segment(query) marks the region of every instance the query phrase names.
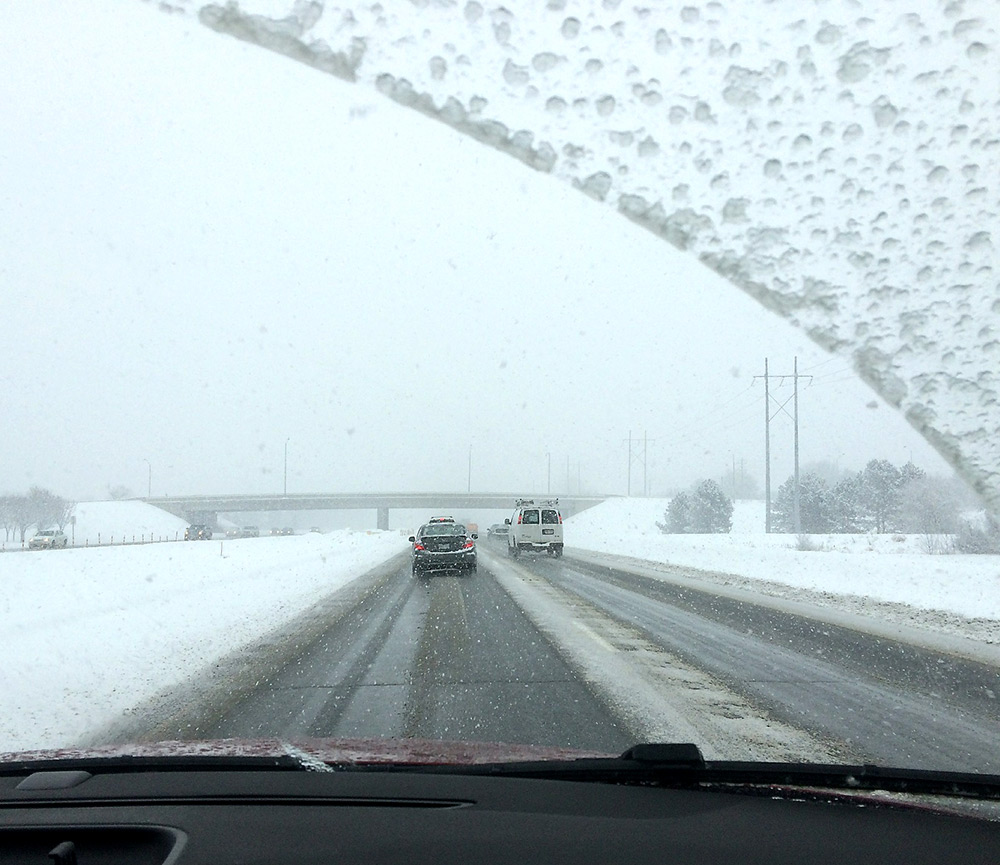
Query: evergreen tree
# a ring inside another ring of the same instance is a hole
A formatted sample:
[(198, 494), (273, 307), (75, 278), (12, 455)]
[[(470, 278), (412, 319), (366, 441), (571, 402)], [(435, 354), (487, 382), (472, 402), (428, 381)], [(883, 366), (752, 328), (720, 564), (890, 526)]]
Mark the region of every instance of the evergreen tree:
[(690, 516), (690, 531), (697, 533), (727, 533), (731, 531), (732, 523), (733, 503), (725, 494), (719, 484), (713, 480), (703, 480), (694, 490), (691, 496)]
[(866, 530), (861, 496), (862, 486), (862, 475), (858, 473), (842, 480), (834, 487), (830, 494), (830, 511), (831, 531), (842, 533), (859, 533)]
[(886, 459), (879, 459), (868, 462), (861, 476), (862, 483), (861, 502), (864, 514), (871, 529), (879, 533), (885, 533), (890, 531), (900, 505), (900, 488), (903, 481), (903, 472)]
[(666, 525), (661, 527), (665, 532), (674, 533), (686, 533), (690, 531), (691, 509), (691, 500), (687, 493), (679, 492), (670, 501), (665, 515)]
[[(816, 475), (809, 473), (800, 476), (799, 499), (801, 531), (805, 533), (825, 533), (833, 531), (831, 500), (831, 493), (826, 482)], [(772, 525), (778, 532), (796, 532), (794, 512), (794, 477), (790, 477), (779, 488), (772, 507)]]

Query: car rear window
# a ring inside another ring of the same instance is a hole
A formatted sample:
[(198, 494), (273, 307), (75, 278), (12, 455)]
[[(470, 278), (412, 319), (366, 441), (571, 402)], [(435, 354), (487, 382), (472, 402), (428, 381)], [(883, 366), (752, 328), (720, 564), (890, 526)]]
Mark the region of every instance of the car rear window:
[(534, 525), (539, 523), (539, 512), (536, 510), (524, 510), (521, 523)]
[(439, 523), (425, 526), (422, 532), (423, 536), (460, 535), (465, 535), (465, 526), (452, 523)]
[(541, 524), (559, 524), (559, 516), (557, 510), (547, 509), (543, 509), (541, 512)]

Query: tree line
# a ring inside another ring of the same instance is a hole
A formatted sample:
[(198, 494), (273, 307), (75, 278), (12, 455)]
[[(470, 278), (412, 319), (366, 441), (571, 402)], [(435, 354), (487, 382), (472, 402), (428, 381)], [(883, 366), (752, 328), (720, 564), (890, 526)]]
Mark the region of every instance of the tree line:
[[(956, 482), (932, 477), (911, 462), (898, 466), (885, 459), (872, 459), (860, 472), (843, 474), (831, 482), (816, 471), (805, 471), (799, 478), (799, 526), (795, 518), (795, 480), (791, 476), (779, 487), (772, 502), (771, 517), (772, 531), (779, 533), (826, 534), (907, 533), (930, 537), (956, 535), (954, 549), (961, 552), (1000, 552), (1000, 526), (990, 516), (982, 526), (962, 520), (962, 509), (970, 503)], [(733, 504), (716, 481), (706, 480), (694, 485), (690, 490), (677, 493), (670, 501), (662, 523), (656, 524), (664, 533), (728, 533), (732, 526)], [(824, 464), (817, 464), (817, 469), (830, 468)]]
[[(959, 530), (961, 503), (953, 487), (941, 479), (928, 477), (924, 470), (909, 462), (899, 467), (884, 459), (872, 459), (861, 471), (846, 476), (833, 485), (814, 473), (801, 474), (799, 484), (799, 513), (801, 532), (811, 534), (842, 533), (893, 533), (948, 534)], [(795, 479), (790, 476), (779, 488), (772, 504), (772, 530), (779, 532), (796, 532), (794, 507)]]
[(33, 487), (25, 494), (11, 494), (0, 496), (0, 523), (3, 527), (6, 541), (17, 540), (23, 543), (28, 530), (33, 527), (40, 531), (56, 525), (62, 531), (70, 520), (74, 504), (48, 490), (38, 487)]

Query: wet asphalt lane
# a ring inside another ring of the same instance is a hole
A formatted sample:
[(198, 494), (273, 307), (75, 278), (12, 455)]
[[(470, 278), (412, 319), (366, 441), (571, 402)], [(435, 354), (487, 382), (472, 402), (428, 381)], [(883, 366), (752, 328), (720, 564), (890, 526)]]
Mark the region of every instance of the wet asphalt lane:
[(407, 564), (277, 675), (259, 686), (208, 733), (209, 737), (384, 737), (520, 743), (583, 748), (618, 754), (631, 744), (629, 736), (596, 696), (576, 676), (483, 567), (472, 577), (445, 572), (414, 579)]
[(1000, 669), (763, 607), (580, 561), (535, 559), (525, 562), (531, 571), (624, 622), (641, 628), (653, 642), (713, 675), (775, 717), (832, 742), (844, 743), (858, 760), (894, 766), (1000, 772)]

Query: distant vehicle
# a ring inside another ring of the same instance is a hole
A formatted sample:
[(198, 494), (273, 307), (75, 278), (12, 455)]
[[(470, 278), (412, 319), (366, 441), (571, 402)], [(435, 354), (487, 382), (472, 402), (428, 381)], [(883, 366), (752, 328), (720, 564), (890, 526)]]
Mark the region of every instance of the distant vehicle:
[(289, 536), (294, 535), (294, 529), (290, 527), (284, 527), (279, 530), (278, 534), (282, 536)]
[(282, 533), (282, 529), (274, 527), (269, 530), (269, 536), (280, 536)]
[(428, 524), (445, 523), (454, 523), (454, 518), (449, 516), (440, 516), (436, 517), (433, 517), (428, 520)]
[(322, 529), (314, 526), (310, 528), (309, 532), (312, 533), (322, 533)]
[(212, 539), (214, 533), (212, 528), (205, 524), (191, 524), (185, 531), (184, 540), (208, 540)]
[(466, 528), (469, 533), (478, 534), (479, 529), (477, 523), (466, 522)]
[(487, 540), (491, 540), (497, 542), (501, 542), (506, 544), (509, 527), (503, 524), (492, 524), (487, 531)]
[(240, 536), (244, 538), (259, 537), (261, 532), (257, 526), (243, 526), (240, 531)]
[(226, 530), (226, 538), (238, 538), (242, 537), (242, 531), (239, 527), (235, 527)]
[(515, 511), (510, 519), (505, 520), (505, 525), (509, 527), (507, 539), (509, 557), (516, 558), (524, 551), (542, 552), (558, 557), (563, 554), (563, 529), (561, 513), (558, 509), (558, 499), (545, 500), (537, 504), (532, 500), (520, 499), (515, 503)]
[(61, 530), (43, 530), (36, 533), (29, 541), (28, 545), (29, 549), (43, 549), (66, 548), (68, 541), (67, 537)]
[(477, 557), (475, 545), (477, 534), (468, 532), (466, 527), (453, 521), (437, 520), (423, 525), (414, 536), (410, 536), (409, 540), (413, 544), (411, 566), (413, 576), (420, 576), (432, 570), (456, 570), (463, 571), (468, 575), (475, 574), (477, 567)]

